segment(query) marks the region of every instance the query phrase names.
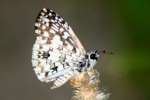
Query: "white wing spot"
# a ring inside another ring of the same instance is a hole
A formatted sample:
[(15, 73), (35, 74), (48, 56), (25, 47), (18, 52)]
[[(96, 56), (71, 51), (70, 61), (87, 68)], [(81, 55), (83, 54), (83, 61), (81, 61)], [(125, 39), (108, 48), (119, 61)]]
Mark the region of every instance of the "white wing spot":
[(70, 36), (68, 33), (69, 32), (64, 32), (64, 35), (62, 36), (65, 40), (66, 39)]
[(41, 34), (41, 30), (40, 29), (36, 29), (35, 32), (37, 34)]
[(49, 37), (49, 35), (48, 31), (44, 31), (43, 34), (44, 37)]
[(57, 32), (52, 29), (49, 30), (49, 31), (54, 34)]

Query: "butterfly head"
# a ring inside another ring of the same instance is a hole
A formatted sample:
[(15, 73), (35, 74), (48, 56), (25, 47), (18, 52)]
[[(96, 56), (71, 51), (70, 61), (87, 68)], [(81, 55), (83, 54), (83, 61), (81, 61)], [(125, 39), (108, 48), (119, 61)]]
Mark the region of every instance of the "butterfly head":
[(86, 58), (88, 61), (88, 65), (87, 65), (89, 69), (93, 68), (95, 65), (97, 61), (100, 56), (100, 52), (99, 54), (98, 50), (92, 50), (94, 51), (87, 52)]
[(98, 50), (94, 50), (88, 53), (89, 59), (90, 60), (97, 61), (100, 55), (100, 52)]
[(100, 57), (101, 55), (106, 54), (113, 54), (113, 52), (111, 52), (104, 50), (98, 50), (100, 51), (96, 50), (95, 50), (88, 52), (86, 56), (86, 57), (88, 60), (88, 67), (89, 69), (94, 67), (97, 62), (97, 61)]

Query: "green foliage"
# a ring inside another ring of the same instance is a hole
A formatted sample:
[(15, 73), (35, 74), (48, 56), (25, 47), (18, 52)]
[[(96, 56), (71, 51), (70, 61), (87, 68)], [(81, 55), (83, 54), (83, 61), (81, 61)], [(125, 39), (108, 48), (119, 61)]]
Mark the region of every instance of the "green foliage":
[[(149, 1), (143, 0), (130, 0), (126, 1), (118, 2), (116, 6), (119, 8), (116, 14), (118, 14), (125, 25), (126, 31), (127, 32), (122, 32), (122, 34), (120, 34), (121, 39), (127, 41), (123, 41), (125, 46), (122, 49), (124, 53), (124, 55), (122, 55), (122, 71), (123, 69), (126, 74), (126, 77), (131, 81), (132, 81), (135, 86), (139, 88), (143, 92), (146, 97), (145, 99), (148, 100), (150, 100), (150, 43), (149, 45), (150, 41), (150, 12), (149, 14), (150, 8), (149, 4), (150, 5)], [(122, 37), (121, 35), (125, 36), (127, 37)]]

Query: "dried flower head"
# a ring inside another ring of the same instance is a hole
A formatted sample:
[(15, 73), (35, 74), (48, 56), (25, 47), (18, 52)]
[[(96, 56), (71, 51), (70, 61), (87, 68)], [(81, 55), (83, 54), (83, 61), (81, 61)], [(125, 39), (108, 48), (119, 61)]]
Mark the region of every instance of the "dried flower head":
[(82, 73), (74, 78), (75, 79), (70, 80), (70, 84), (74, 89), (75, 87), (74, 94), (74, 95), (72, 99), (75, 100), (106, 100), (109, 96), (109, 94), (105, 94), (99, 90), (99, 82), (100, 84), (99, 77), (99, 73), (95, 70), (90, 70), (90, 71)]

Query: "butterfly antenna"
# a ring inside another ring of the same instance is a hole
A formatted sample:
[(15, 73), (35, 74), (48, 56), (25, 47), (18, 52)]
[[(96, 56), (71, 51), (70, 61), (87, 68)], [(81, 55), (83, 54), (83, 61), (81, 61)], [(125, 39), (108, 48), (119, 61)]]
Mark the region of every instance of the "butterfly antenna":
[(98, 52), (105, 54), (113, 55), (115, 53), (111, 51), (108, 51), (104, 49), (105, 50), (101, 50)]

